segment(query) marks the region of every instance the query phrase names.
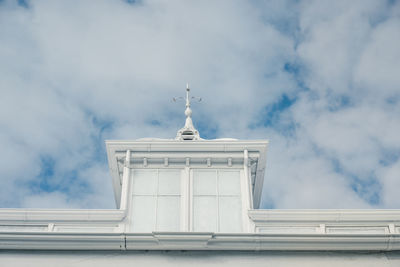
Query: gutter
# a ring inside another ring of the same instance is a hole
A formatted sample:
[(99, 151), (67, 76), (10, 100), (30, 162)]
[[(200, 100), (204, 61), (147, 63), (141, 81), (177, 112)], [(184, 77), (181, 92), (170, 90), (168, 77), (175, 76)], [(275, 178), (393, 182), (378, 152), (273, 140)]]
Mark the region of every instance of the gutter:
[(144, 250), (209, 250), (271, 251), (367, 251), (393, 251), (400, 250), (400, 234), (373, 234), (348, 234), (344, 235), (332, 234), (228, 234), (182, 232), (176, 233), (155, 232), (151, 233), (70, 233), (44, 232), (26, 233), (18, 232), (0, 233), (0, 250), (104, 250), (133, 250), (137, 251)]

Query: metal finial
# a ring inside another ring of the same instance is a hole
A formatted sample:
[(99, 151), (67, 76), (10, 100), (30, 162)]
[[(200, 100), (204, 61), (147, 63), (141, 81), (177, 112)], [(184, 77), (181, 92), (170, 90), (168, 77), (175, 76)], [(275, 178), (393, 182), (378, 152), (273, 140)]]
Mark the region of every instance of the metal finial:
[[(201, 140), (201, 139), (198, 132), (194, 127), (193, 122), (191, 117), (192, 113), (192, 111), (190, 107), (190, 100), (193, 99), (197, 99), (201, 102), (201, 98), (192, 97), (190, 98), (189, 94), (190, 90), (189, 85), (187, 82), (186, 91), (186, 106), (185, 113), (186, 117), (185, 126), (177, 132), (176, 140)], [(177, 97), (179, 98), (172, 98), (175, 102), (180, 99), (184, 99), (181, 97)]]
[(186, 90), (186, 106), (187, 108), (190, 107), (190, 103), (189, 92), (190, 92), (189, 83), (187, 83)]

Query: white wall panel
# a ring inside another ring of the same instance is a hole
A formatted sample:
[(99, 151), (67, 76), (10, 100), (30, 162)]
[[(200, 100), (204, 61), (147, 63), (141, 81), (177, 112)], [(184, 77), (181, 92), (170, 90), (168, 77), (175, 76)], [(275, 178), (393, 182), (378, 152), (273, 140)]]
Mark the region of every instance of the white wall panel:
[(153, 266), (173, 267), (182, 266), (250, 266), (255, 267), (266, 266), (282, 267), (280, 266), (334, 267), (341, 266), (339, 267), (400, 266), (400, 252), (384, 253), (372, 253), (364, 254), (356, 253), (322, 252), (318, 253), (312, 252), (242, 252), (194, 251), (152, 251), (148, 252), (142, 251), (130, 252), (58, 252), (6, 251), (0, 253), (0, 266), (5, 267), (11, 266), (16, 267), (24, 266), (37, 267), (65, 267), (69, 266), (80, 267), (94, 266), (98, 267)]

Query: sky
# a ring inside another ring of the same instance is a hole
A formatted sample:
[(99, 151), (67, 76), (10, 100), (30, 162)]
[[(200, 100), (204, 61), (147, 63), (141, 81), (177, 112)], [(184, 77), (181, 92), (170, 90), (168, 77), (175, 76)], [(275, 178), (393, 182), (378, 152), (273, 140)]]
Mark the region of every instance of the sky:
[(59, 0), (0, 0), (0, 208), (115, 208), (115, 205), (104, 140), (131, 140), (145, 137), (174, 138), (178, 129), (184, 126), (184, 102), (172, 102), (173, 97), (184, 96), (187, 81), (194, 95), (202, 97), (202, 101), (192, 105), (194, 123), (202, 138), (266, 139), (270, 140), (261, 208), (276, 209), (321, 208), (400, 208), (400, 1), (370, 0), (338, 1), (258, 1), (220, 0), (216, 1), (98, 0), (63, 1)]

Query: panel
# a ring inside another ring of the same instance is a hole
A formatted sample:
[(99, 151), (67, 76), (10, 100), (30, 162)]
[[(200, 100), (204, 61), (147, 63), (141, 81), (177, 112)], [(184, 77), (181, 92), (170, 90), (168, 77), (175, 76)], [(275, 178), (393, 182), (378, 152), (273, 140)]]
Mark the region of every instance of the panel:
[(197, 232), (216, 232), (217, 228), (217, 209), (216, 204), (217, 204), (215, 196), (195, 196), (193, 200), (193, 230)]
[(276, 233), (283, 234), (309, 234), (313, 234), (317, 233), (316, 228), (320, 226), (309, 227), (307, 226), (297, 227), (293, 226), (289, 227), (281, 227), (271, 226), (267, 227), (261, 226), (263, 227), (257, 227), (258, 232), (263, 233), (268, 233), (272, 234)]
[(219, 232), (224, 232), (228, 233), (235, 232), (242, 232), (242, 220), (241, 205), (241, 201), (240, 197), (219, 197)]
[(48, 225), (44, 226), (24, 225), (0, 225), (0, 232), (33, 232), (31, 231), (38, 232), (48, 232), (49, 230)]
[(366, 227), (360, 226), (362, 227), (326, 227), (326, 231), (329, 235), (329, 233), (340, 234), (384, 234), (388, 232), (388, 231), (387, 227)]
[(193, 170), (193, 194), (196, 195), (216, 195), (216, 171), (204, 170)]
[(137, 169), (133, 171), (133, 191), (132, 191), (134, 195), (155, 195), (157, 191), (157, 170), (139, 170)]
[(159, 177), (158, 194), (165, 195), (180, 195), (181, 183), (181, 171), (179, 170), (159, 170)]
[(159, 196), (157, 200), (157, 228), (156, 226), (157, 231), (180, 231), (180, 196)]
[(239, 196), (240, 194), (241, 189), (240, 182), (240, 172), (239, 170), (233, 171), (225, 171), (219, 170), (218, 173), (218, 191), (219, 195), (234, 195)]
[(133, 196), (132, 207), (132, 226), (133, 232), (151, 232), (154, 230), (155, 218), (155, 211), (156, 197), (152, 196)]

